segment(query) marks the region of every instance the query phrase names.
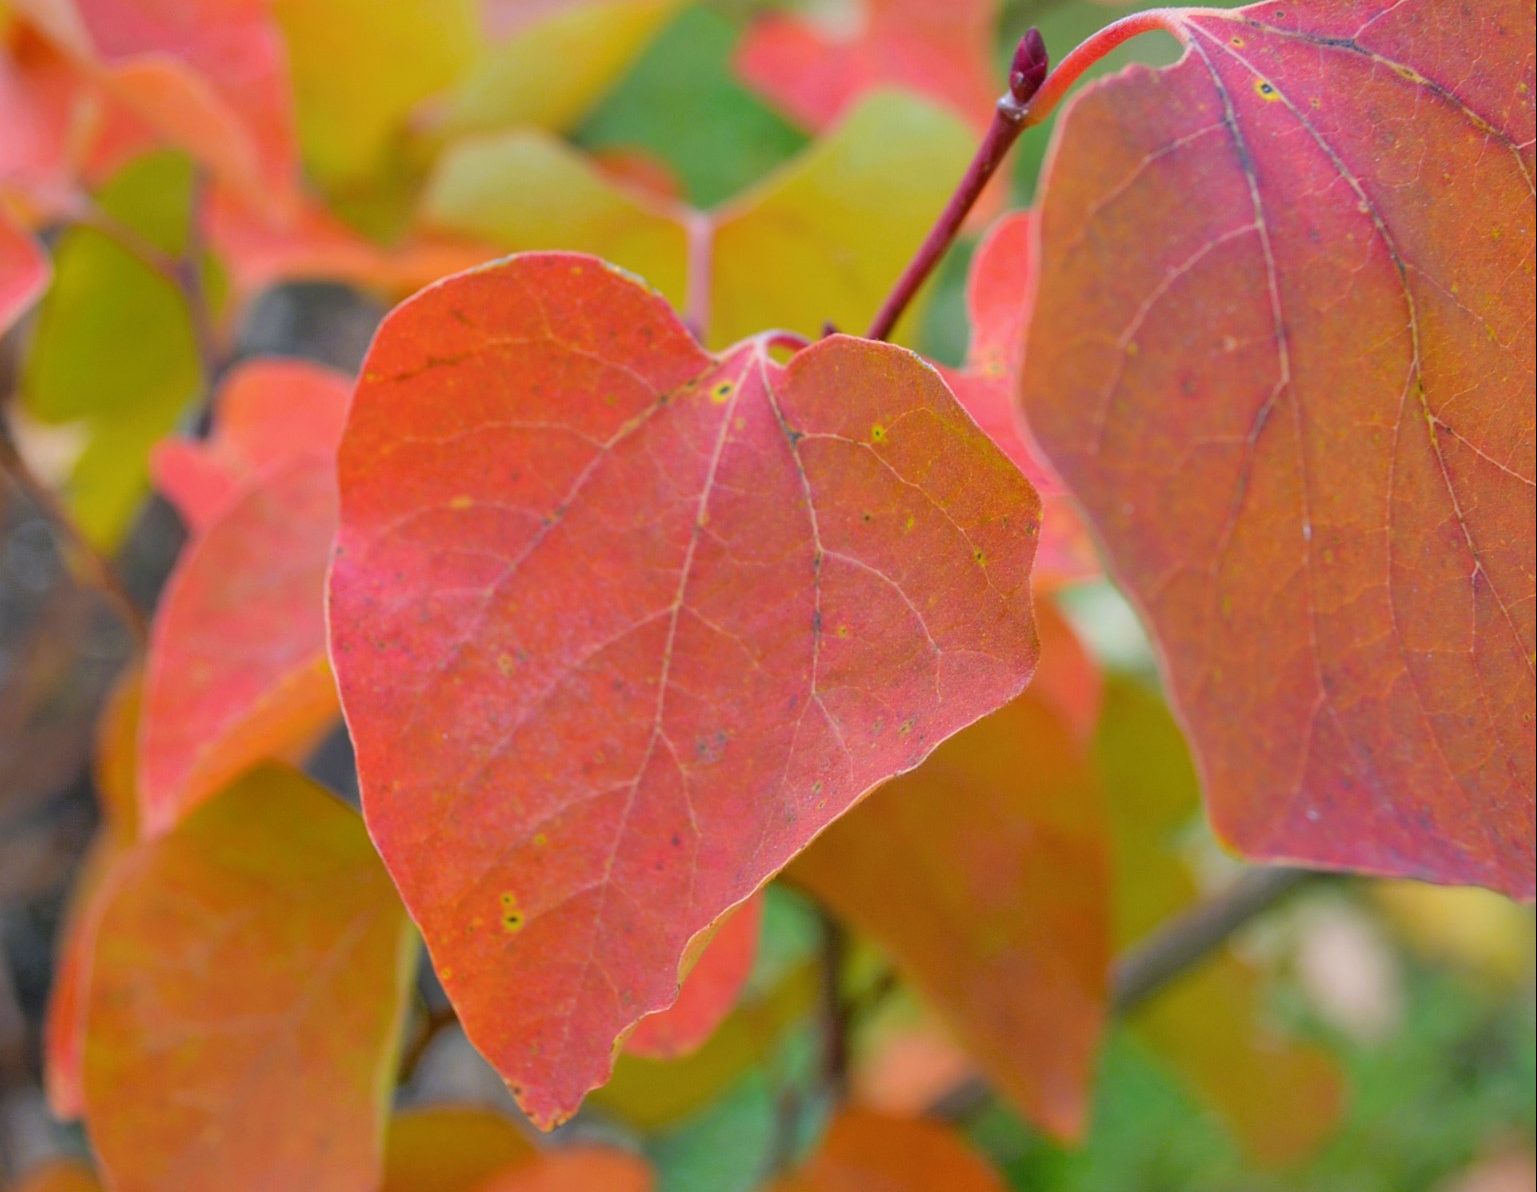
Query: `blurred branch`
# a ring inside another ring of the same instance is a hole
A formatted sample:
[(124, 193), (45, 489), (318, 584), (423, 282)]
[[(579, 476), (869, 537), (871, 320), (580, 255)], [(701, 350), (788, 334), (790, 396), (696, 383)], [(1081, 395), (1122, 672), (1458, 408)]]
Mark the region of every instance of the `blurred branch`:
[(179, 263), (176, 257), (167, 252), (99, 206), (86, 195), (76, 195), (64, 213), (66, 225), (91, 230), (110, 240), (140, 264), (174, 286), (180, 288)]
[(442, 1032), (458, 1022), (457, 1015), (451, 1006), (425, 1008), (421, 1026), (402, 1052), (398, 1073), (398, 1083), (405, 1084), (411, 1080), (432, 1044)]
[(141, 650), (147, 642), (148, 632), (145, 618), (111, 563), (85, 536), (53, 491), (32, 470), (16, 447), (8, 421), (0, 416), (0, 471), (50, 524), (65, 553), (83, 579), (100, 593), (132, 634)]
[(823, 1063), (826, 1088), (835, 1103), (842, 1100), (847, 1091), (850, 1059), (851, 1009), (842, 992), (843, 974), (848, 952), (848, 935), (842, 924), (824, 909), (820, 915), (822, 928), (821, 973), (823, 1000)]
[(1329, 875), (1310, 870), (1282, 868), (1259, 868), (1246, 873), (1218, 894), (1177, 916), (1120, 958), (1113, 968), (1110, 1010), (1115, 1015), (1128, 1014), (1190, 969), (1198, 966), (1252, 920), (1313, 882), (1325, 880)]

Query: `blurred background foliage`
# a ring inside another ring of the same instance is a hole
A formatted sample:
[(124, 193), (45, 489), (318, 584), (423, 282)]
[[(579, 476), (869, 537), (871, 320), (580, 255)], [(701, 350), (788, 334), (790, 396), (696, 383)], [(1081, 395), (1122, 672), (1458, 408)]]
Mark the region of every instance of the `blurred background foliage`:
[[(1104, 1052), (1090, 1132), (1082, 1147), (1060, 1147), (1034, 1131), (991, 1096), (946, 1100), (972, 1066), (908, 992), (885, 987), (886, 962), (871, 944), (855, 954), (873, 995), (856, 1023), (854, 1088), (863, 1101), (904, 1114), (927, 1110), (952, 1118), (1016, 1188), (1063, 1192), (1247, 1189), (1259, 1192), (1510, 1192), (1533, 1187), (1534, 1073), (1533, 913), (1482, 892), (1342, 879), (1318, 883), (1239, 937), (1234, 949), (1255, 974), (1256, 1015), (1283, 1039), (1307, 1041), (1340, 1075), (1341, 1103), (1316, 1084), (1254, 1081), (1238, 1060), (1224, 1079), (1196, 1080), (1173, 1064), (1156, 1003), (1115, 1026)], [(129, 647), (117, 626), (62, 568), (45, 524), (24, 501), (5, 491), (0, 540), (0, 1175), (13, 1174), (49, 1153), (85, 1149), (79, 1134), (50, 1123), (41, 1098), (38, 1037), (63, 901), (96, 817), (85, 763), (97, 706)], [(640, 1144), (658, 1168), (662, 1192), (743, 1192), (818, 1135), (830, 1109), (820, 1082), (816, 914), (797, 891), (778, 884), (770, 890), (758, 963), (739, 1007), (698, 1054), (672, 1062), (627, 1058), (568, 1132)], [(813, 137), (742, 82), (731, 61), (744, 28), (761, 12), (793, 6), (834, 21), (848, 4), (719, 0), (678, 6), (568, 136), (582, 151), (650, 164), (688, 201), (705, 209), (728, 201), (802, 153)], [(285, 283), (264, 294), (243, 324), (237, 355), (279, 351), (355, 368), (381, 304), (339, 284)], [(1112, 698), (1157, 709), (1153, 657), (1132, 613), (1106, 581), (1065, 591), (1063, 607), (1112, 674)], [(190, 328), (146, 316), (132, 261), (112, 260), (128, 305), (112, 317), (167, 328), (176, 345), (128, 334), (155, 416), (109, 432), (152, 440), (172, 428), (196, 380), (163, 360), (188, 356)], [(1152, 757), (1145, 742), (1106, 768), (1124, 784), (1169, 783), (1182, 825), (1165, 860), (1210, 889), (1235, 871), (1204, 829), (1188, 759)], [(1127, 8), (1094, 0), (1006, 0), (997, 32), (998, 77), (1021, 31), (1038, 24), (1056, 56)], [(449, 1031), (436, 1041), (402, 1091), (403, 1103), (505, 1099), (504, 1090), (458, 1035)], [(967, 241), (946, 259), (913, 340), (928, 356), (953, 364), (965, 356)], [(135, 167), (162, 177), (149, 211), (127, 175), (100, 197), (174, 248), (188, 187), (186, 163), (169, 154)], [(176, 552), (181, 531), (155, 499), (139, 511), (119, 558), (135, 595), (150, 600)], [(28, 362), (55, 396), (91, 382), (82, 349), (63, 341)], [(341, 162), (325, 179), (343, 215), (373, 230), (390, 224), (391, 204), (355, 191)], [(1031, 201), (1051, 129), (1026, 136), (1014, 155), (1009, 207)], [(1173, 60), (1173, 43), (1146, 37), (1116, 52), (1092, 73)], [(336, 787), (350, 785), (346, 741), (332, 738), (311, 766)], [(0, 382), (27, 385), (10, 350), (0, 354)], [(86, 231), (76, 259), (115, 251)], [(1314, 1114), (1324, 1123), (1297, 1146), (1298, 1121)], [(1131, 883), (1122, 893), (1133, 914), (1147, 890)], [(1196, 1015), (1182, 1027), (1197, 1041), (1207, 1025)], [(1186, 995), (1177, 983), (1164, 1006)]]

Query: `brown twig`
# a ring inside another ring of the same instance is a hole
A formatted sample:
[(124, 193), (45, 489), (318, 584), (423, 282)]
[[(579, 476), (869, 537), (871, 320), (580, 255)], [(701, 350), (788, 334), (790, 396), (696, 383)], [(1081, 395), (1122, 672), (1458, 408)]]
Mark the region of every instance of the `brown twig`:
[(1199, 965), (1251, 921), (1306, 886), (1328, 876), (1317, 871), (1283, 868), (1260, 868), (1249, 871), (1217, 895), (1198, 904), (1162, 926), (1155, 934), (1126, 953), (1115, 964), (1112, 975), (1111, 1012), (1122, 1016), (1133, 1011), (1178, 978)]
[(823, 1069), (825, 1086), (835, 1102), (841, 1101), (846, 1094), (849, 1076), (850, 1059), (851, 1007), (843, 993), (843, 975), (848, 953), (848, 937), (846, 928), (833, 916), (824, 909), (821, 913), (822, 942), (821, 951), (821, 968), (823, 1003)]
[(402, 1050), (398, 1080), (403, 1084), (411, 1080), (432, 1044), (442, 1032), (459, 1022), (452, 1006), (425, 1008), (422, 1024), (417, 1033)]

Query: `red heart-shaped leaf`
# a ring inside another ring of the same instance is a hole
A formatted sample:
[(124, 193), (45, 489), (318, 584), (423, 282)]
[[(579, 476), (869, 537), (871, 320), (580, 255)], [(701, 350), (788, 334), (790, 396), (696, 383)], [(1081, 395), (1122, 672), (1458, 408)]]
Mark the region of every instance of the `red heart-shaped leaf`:
[(699, 347), (660, 297), (597, 259), (532, 253), (451, 278), (406, 302), (385, 321), (366, 361), (339, 456), (342, 515), (329, 592), (332, 655), (358, 757), (368, 824), (426, 939), (467, 1031), (542, 1125), (563, 1119), (609, 1071), (615, 1038), (677, 996), (679, 963), (691, 939), (751, 893), (875, 784), (918, 763), (938, 742), (1019, 692), (1036, 656), (1028, 584), (1039, 513), (1034, 490), (961, 410), (936, 373), (909, 351), (835, 336), (776, 364), (771, 335), (747, 340), (716, 358)]

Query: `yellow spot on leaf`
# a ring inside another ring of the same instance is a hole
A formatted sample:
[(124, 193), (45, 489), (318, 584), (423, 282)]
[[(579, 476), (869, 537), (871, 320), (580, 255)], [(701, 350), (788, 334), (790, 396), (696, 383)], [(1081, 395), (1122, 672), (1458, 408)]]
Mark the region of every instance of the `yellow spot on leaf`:
[(1278, 102), (1281, 98), (1281, 93), (1266, 79), (1255, 79), (1254, 88), (1257, 95), (1267, 102)]
[(715, 404), (723, 404), (729, 400), (734, 391), (735, 387), (731, 381), (722, 381), (714, 386), (710, 392), (711, 401)]
[(453, 498), (449, 501), (448, 506), (451, 510), (463, 510), (472, 507), (475, 503), (473, 497), (466, 495), (461, 495)]
[(505, 891), (500, 894), (501, 916), (501, 921), (504, 931), (510, 934), (520, 931), (525, 921), (523, 913), (517, 903), (515, 895), (509, 891)]
[(904, 531), (911, 531), (916, 526), (916, 518), (912, 515), (908, 515), (904, 523)]
[(870, 438), (871, 442), (879, 444), (885, 441), (888, 433), (886, 429), (883, 425), (876, 423), (871, 427)]

